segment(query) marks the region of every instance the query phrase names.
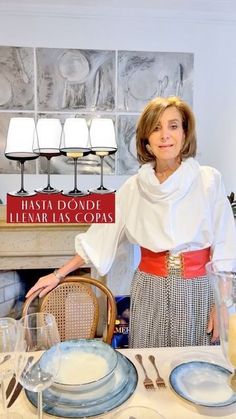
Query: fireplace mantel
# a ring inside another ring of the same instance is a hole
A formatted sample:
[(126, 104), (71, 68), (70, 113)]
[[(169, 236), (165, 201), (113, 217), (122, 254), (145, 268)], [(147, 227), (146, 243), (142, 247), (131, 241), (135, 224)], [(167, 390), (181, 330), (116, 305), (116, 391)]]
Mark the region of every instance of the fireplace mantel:
[(60, 267), (71, 256), (75, 254), (74, 246), (74, 242), (76, 234), (87, 231), (89, 224), (35, 224), (27, 223), (23, 224), (19, 223), (6, 223), (6, 206), (0, 205), (0, 233), (1, 237), (0, 244), (0, 252), (1, 270), (28, 269), (36, 269)]

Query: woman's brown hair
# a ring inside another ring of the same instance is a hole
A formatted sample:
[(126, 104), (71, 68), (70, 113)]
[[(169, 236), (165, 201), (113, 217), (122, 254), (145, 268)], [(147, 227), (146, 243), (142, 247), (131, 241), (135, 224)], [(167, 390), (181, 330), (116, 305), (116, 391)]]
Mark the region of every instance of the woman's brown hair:
[(150, 135), (156, 127), (163, 112), (169, 107), (175, 107), (181, 113), (182, 119), (182, 124), (185, 135), (185, 139), (183, 147), (181, 151), (181, 159), (183, 160), (189, 157), (194, 157), (196, 154), (196, 148), (195, 117), (189, 105), (181, 99), (175, 96), (171, 96), (166, 98), (158, 97), (149, 102), (144, 109), (138, 121), (136, 132), (136, 142), (137, 156), (140, 163), (142, 164), (155, 160), (154, 156), (150, 154), (146, 147)]

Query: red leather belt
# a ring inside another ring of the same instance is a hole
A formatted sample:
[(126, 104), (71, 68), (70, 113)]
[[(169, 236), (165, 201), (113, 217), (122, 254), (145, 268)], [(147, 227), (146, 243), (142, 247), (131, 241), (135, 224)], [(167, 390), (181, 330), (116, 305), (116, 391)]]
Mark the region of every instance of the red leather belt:
[(138, 269), (143, 272), (163, 277), (167, 277), (171, 269), (179, 269), (181, 276), (186, 279), (190, 279), (195, 277), (204, 276), (206, 275), (206, 271), (205, 267), (206, 263), (210, 261), (210, 248), (203, 249), (194, 251), (184, 252), (177, 255), (172, 255), (169, 251), (157, 252), (153, 252), (147, 249), (141, 247), (141, 260)]

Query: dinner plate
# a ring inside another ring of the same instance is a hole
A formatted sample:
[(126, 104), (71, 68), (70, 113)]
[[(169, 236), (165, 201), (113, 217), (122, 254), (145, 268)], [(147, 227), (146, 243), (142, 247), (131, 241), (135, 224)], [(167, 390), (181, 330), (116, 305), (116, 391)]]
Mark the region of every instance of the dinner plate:
[[(43, 409), (46, 413), (61, 417), (76, 418), (81, 418), (94, 416), (102, 414), (118, 407), (131, 397), (135, 390), (138, 382), (138, 377), (136, 369), (132, 362), (122, 354), (118, 353), (118, 363), (110, 382), (103, 386), (86, 393), (78, 393), (61, 391), (57, 387), (53, 386), (43, 391)], [(26, 395), (33, 405), (37, 406), (37, 393), (26, 390)]]
[(176, 393), (186, 400), (195, 404), (208, 407), (218, 407), (230, 405), (236, 402), (236, 395), (229, 386), (227, 382), (230, 374), (230, 371), (222, 366), (201, 361), (192, 361), (180, 364), (173, 369), (169, 377), (169, 381), (172, 388)]

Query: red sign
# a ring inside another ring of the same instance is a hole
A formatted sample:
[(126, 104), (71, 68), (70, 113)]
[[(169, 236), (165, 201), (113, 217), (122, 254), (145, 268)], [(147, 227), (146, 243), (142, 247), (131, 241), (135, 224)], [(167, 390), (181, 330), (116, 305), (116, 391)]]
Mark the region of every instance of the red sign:
[(59, 193), (50, 195), (40, 194), (22, 197), (7, 195), (7, 223), (90, 223), (115, 223), (115, 193), (103, 194), (92, 194), (81, 197), (75, 197), (65, 196)]

